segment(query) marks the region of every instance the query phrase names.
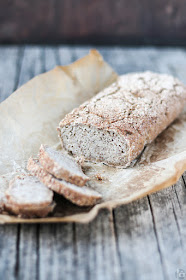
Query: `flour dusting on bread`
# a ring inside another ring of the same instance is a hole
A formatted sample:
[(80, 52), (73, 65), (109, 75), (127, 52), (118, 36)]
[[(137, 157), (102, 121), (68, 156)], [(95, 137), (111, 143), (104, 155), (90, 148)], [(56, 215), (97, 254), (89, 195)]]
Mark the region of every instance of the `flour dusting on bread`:
[(153, 141), (182, 111), (186, 102), (186, 87), (177, 79), (168, 75), (148, 72), (136, 73), (124, 75), (118, 78), (118, 80), (110, 86), (99, 93), (89, 101), (86, 102), (68, 114), (60, 123), (58, 129), (59, 135), (64, 149), (75, 156), (81, 157), (88, 161), (97, 162), (102, 162), (108, 165), (127, 167), (141, 152), (145, 146)]

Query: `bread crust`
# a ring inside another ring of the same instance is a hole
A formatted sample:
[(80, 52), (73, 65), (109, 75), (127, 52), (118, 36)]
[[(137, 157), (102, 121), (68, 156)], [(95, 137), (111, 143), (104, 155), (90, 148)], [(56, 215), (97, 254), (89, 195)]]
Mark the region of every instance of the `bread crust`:
[(53, 202), (51, 204), (44, 207), (30, 208), (23, 208), (20, 206), (14, 204), (7, 201), (4, 206), (4, 209), (13, 214), (17, 215), (22, 218), (31, 218), (38, 217), (43, 218), (47, 216), (47, 215), (53, 211), (57, 203)]
[[(46, 145), (41, 145), (39, 152), (39, 161), (46, 171), (55, 176), (56, 178), (66, 180), (66, 181), (76, 185), (79, 186), (84, 186), (89, 179), (82, 171), (80, 166), (78, 166), (78, 163), (75, 162), (75, 159), (71, 159), (69, 160), (74, 161), (73, 163), (77, 165), (77, 169), (79, 167), (78, 174), (69, 169), (62, 166), (50, 156), (51, 155), (47, 152), (47, 148), (50, 148)], [(63, 153), (63, 157), (69, 157), (68, 155), (64, 155)], [(60, 153), (58, 151), (58, 153), (60, 157)]]
[[(153, 141), (182, 111), (186, 102), (186, 87), (177, 79), (171, 76), (162, 74), (158, 74), (149, 72), (124, 75), (119, 77), (117, 81), (107, 88), (99, 93), (89, 101), (84, 103), (80, 107), (75, 109), (64, 118), (60, 123), (58, 129), (59, 135), (64, 149), (69, 150), (63, 139), (66, 127), (84, 126), (108, 132), (113, 132), (124, 139), (128, 146), (126, 162), (121, 162), (120, 166), (127, 167), (139, 155), (145, 146)], [(101, 159), (96, 160), (112, 166), (118, 165), (113, 162), (109, 162), (105, 158)], [(85, 160), (95, 161), (90, 157), (86, 157), (86, 150), (83, 156)], [(82, 156), (71, 149), (70, 152), (76, 156)]]
[(22, 174), (17, 176), (9, 182), (9, 187), (5, 193), (6, 197), (4, 201), (4, 209), (8, 211), (21, 217), (29, 217), (27, 218), (36, 217), (47, 217), (48, 213), (52, 212), (55, 206), (55, 202), (53, 202), (53, 192), (44, 185), (35, 177), (28, 174)]
[[(42, 208), (47, 206), (52, 203), (53, 197), (53, 192), (46, 187), (45, 185), (41, 184), (39, 180), (36, 177), (27, 175), (19, 175), (9, 182), (9, 187), (7, 191), (6, 192), (6, 197), (9, 202), (20, 207), (20, 206), (24, 208), (35, 208), (37, 207)], [(38, 199), (37, 200), (37, 201), (33, 198), (33, 194), (37, 194)], [(28, 202), (25, 197), (28, 193), (29, 198)], [(30, 191), (29, 193), (29, 189), (33, 187), (32, 186), (37, 187)]]
[(75, 204), (81, 206), (90, 206), (95, 204), (100, 201), (101, 197), (101, 195), (95, 191), (87, 187), (79, 187), (70, 183), (63, 181), (65, 180), (60, 180), (56, 178), (50, 174), (40, 165), (38, 160), (31, 158), (28, 161), (27, 168), (31, 173), (32, 175), (37, 176), (39, 180), (49, 188), (61, 195)]

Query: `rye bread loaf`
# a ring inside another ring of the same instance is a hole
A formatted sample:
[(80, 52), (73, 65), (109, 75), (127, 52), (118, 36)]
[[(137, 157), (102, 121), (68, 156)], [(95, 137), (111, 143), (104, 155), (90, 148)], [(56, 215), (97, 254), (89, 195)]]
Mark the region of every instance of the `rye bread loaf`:
[(32, 175), (37, 176), (39, 180), (49, 188), (56, 192), (57, 193), (64, 196), (64, 197), (72, 202), (77, 205), (82, 206), (88, 206), (93, 205), (100, 201), (101, 197), (101, 195), (97, 192), (85, 186), (81, 187), (79, 187), (63, 180), (58, 179), (53, 176), (45, 170), (38, 160), (31, 158), (30, 158), (27, 165), (27, 169), (29, 170)]
[(39, 153), (39, 161), (46, 171), (55, 176), (56, 178), (65, 180), (69, 182), (78, 186), (84, 186), (85, 184), (89, 179), (83, 172), (79, 164), (71, 157), (67, 154), (61, 151), (54, 150), (53, 148), (49, 147), (46, 145), (41, 145)]
[(186, 87), (177, 79), (168, 75), (148, 72), (136, 73), (120, 76), (117, 81), (110, 86), (99, 93), (89, 101), (84, 103), (80, 107), (75, 109), (64, 118), (60, 123), (58, 129), (63, 148), (70, 153), (77, 157), (94, 162), (102, 162), (108, 165), (127, 167), (142, 151), (145, 145), (153, 141), (180, 113), (183, 109), (186, 101)]
[(53, 201), (53, 192), (50, 190), (35, 177), (26, 175), (18, 175), (14, 179), (10, 181), (8, 190), (6, 192), (6, 196), (5, 209), (17, 215), (25, 217), (45, 217), (48, 213), (52, 211), (55, 205)]

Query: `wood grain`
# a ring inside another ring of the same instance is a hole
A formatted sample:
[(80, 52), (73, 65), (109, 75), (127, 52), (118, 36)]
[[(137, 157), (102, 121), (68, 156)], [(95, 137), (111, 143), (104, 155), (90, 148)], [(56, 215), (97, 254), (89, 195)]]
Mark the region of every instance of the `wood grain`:
[(186, 11), (186, 2), (173, 0), (158, 0), (154, 1), (140, 0), (142, 1), (134, 0), (130, 1), (124, 0), (113, 1), (104, 0), (100, 1), (82, 0), (77, 1), (75, 0), (47, 0), (43, 1), (39, 0), (26, 1), (20, 0), (15, 1), (11, 0), (1, 0), (0, 7), (1, 12), (0, 15), (0, 43), (68, 43), (109, 44), (113, 43), (122, 44), (169, 44), (174, 45), (178, 44), (182, 45), (186, 45), (186, 19), (185, 15)]
[[(17, 242), (16, 269), (15, 279), (26, 279), (24, 280), (38, 279), (39, 254), (38, 252), (39, 248), (39, 229), (40, 229), (39, 225), (32, 225), (31, 227), (28, 225), (19, 225), (18, 228), (17, 238)], [(18, 79), (17, 86), (18, 87), (25, 83), (36, 75), (37, 75), (44, 71), (44, 59), (43, 61), (44, 50), (38, 47), (28, 47), (23, 50), (23, 57), (20, 56), (20, 66), (19, 75)]]
[(40, 225), (39, 252), (39, 279), (48, 280), (53, 279), (57, 280), (62, 279), (75, 279), (76, 272), (75, 259), (75, 255), (73, 234), (73, 224), (57, 224), (53, 225)]
[[(186, 269), (186, 264), (184, 258), (183, 259), (184, 253), (184, 246), (182, 239), (179, 223), (178, 217), (183, 218), (180, 212), (181, 210), (179, 206), (177, 197), (173, 186), (162, 191), (157, 193), (150, 196), (150, 201), (153, 217), (154, 215), (154, 222), (157, 234), (157, 238), (159, 245), (160, 251), (162, 258), (162, 264), (164, 268), (166, 279), (170, 279), (175, 272), (177, 268), (181, 268)], [(178, 192), (183, 187), (179, 181), (179, 188), (177, 184)], [(183, 197), (185, 197), (185, 191)], [(163, 215), (164, 219), (161, 219)], [(164, 206), (162, 210), (162, 205)]]
[(110, 279), (108, 280), (117, 279), (122, 279), (119, 255), (118, 255), (115, 237), (114, 233), (114, 229), (112, 217), (112, 213), (107, 210), (103, 210), (97, 218), (89, 225), (76, 225), (75, 230), (76, 257), (76, 262), (77, 270), (76, 268), (77, 279), (103, 279), (103, 274), (105, 279)]
[(20, 68), (20, 64), (22, 48), (12, 47), (0, 47), (0, 63), (1, 61), (0, 70), (0, 75), (1, 79), (0, 86), (0, 102), (1, 102), (11, 94), (17, 87), (19, 75)]
[[(19, 242), (19, 225), (3, 226), (1, 224), (0, 229), (0, 279), (16, 279), (18, 274), (18, 264), (17, 260), (18, 254), (18, 250), (17, 250)], [(0, 47), (0, 101), (2, 101), (10, 95), (16, 88), (18, 84), (18, 80), (20, 71), (20, 62), (21, 58), (22, 48), (14, 47), (9, 48), (5, 47)]]
[(17, 250), (17, 278), (20, 279), (28, 280), (33, 279), (37, 279), (38, 273), (38, 235), (39, 237), (38, 232), (39, 226), (34, 224), (31, 228), (29, 225), (20, 225), (19, 228), (20, 226), (19, 240)]
[(4, 226), (1, 225), (0, 228), (0, 279), (8, 279), (12, 280), (13, 279), (17, 279), (17, 274), (18, 272), (16, 263), (17, 255), (17, 241), (18, 225)]
[[(119, 207), (112, 212), (103, 209), (98, 217), (91, 223), (83, 225), (77, 224), (61, 224), (0, 226), (0, 279), (38, 279), (43, 280), (52, 279), (56, 280), (61, 279), (101, 279), (128, 279), (132, 280), (153, 279), (175, 279), (175, 273), (177, 269), (186, 269), (185, 257), (186, 253), (186, 219), (186, 172), (176, 185), (124, 206)], [(88, 53), (88, 47), (70, 47), (66, 46), (52, 47), (48, 46), (42, 47), (34, 46), (16, 47), (0, 47), (0, 100), (4, 99), (15, 89), (39, 73), (52, 69), (57, 64), (68, 64)], [(166, 48), (144, 48), (100, 47), (99, 50), (116, 71), (121, 74), (130, 71), (142, 71), (149, 70), (173, 74), (186, 82), (186, 51), (181, 48), (170, 49)]]
[(132, 279), (164, 279), (164, 271), (162, 263), (161, 257), (158, 246), (158, 241), (156, 237), (156, 233), (154, 229), (154, 225), (147, 197), (140, 200), (124, 206), (120, 207), (114, 211), (114, 219), (117, 236), (118, 248), (121, 260), (123, 279), (127, 278), (129, 274)]

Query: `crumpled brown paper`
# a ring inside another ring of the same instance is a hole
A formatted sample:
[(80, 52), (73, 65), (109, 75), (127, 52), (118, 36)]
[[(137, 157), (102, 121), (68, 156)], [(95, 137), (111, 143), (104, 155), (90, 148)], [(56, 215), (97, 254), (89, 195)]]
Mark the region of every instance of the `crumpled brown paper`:
[[(89, 55), (68, 66), (63, 67), (59, 66), (53, 70), (38, 76), (33, 79), (19, 89), (0, 105), (0, 128), (1, 132), (0, 137), (0, 174), (5, 176), (0, 178), (1, 189), (5, 188), (10, 178), (15, 175), (15, 171), (23, 171), (27, 160), (30, 155), (36, 155), (41, 143), (45, 143), (51, 145), (57, 145), (58, 141), (56, 129), (59, 122), (69, 111), (94, 95), (115, 80), (117, 76), (108, 64), (105, 63), (97, 51), (91, 51)], [(56, 195), (57, 206), (54, 213), (50, 217), (39, 219), (21, 219), (13, 216), (2, 214), (0, 217), (0, 223), (9, 223), (58, 222), (88, 222), (93, 219), (101, 208), (107, 208), (111, 209), (119, 205), (127, 203), (151, 193), (169, 186), (175, 183), (186, 169), (186, 111), (181, 114), (179, 118), (160, 135), (157, 138), (152, 144), (146, 147), (142, 155), (137, 161), (134, 166), (126, 169), (119, 169), (100, 164), (93, 164), (88, 162), (84, 164), (85, 173), (91, 178), (91, 187), (101, 193), (103, 197), (101, 203), (91, 207), (79, 207), (69, 202), (60, 196)]]

